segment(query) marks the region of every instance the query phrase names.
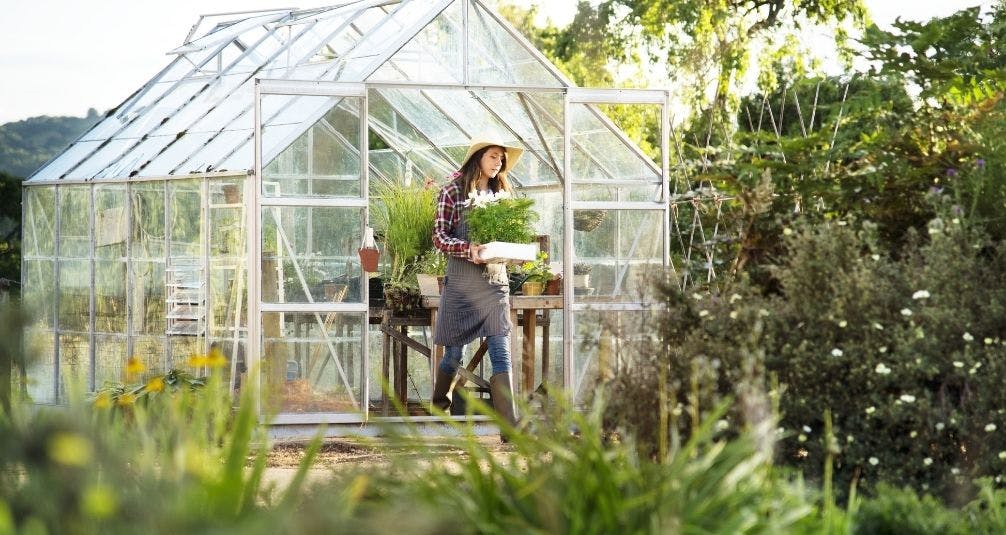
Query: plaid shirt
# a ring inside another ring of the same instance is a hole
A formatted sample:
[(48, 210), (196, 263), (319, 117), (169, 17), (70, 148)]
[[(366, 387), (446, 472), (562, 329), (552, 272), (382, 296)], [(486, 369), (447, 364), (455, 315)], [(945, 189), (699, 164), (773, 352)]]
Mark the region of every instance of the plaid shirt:
[(469, 256), (469, 242), (452, 236), (453, 231), (461, 222), (463, 215), (463, 204), (465, 200), (460, 188), (456, 182), (452, 181), (442, 188), (438, 197), (434, 228), (432, 236), (434, 245), (437, 249), (450, 256), (465, 258)]

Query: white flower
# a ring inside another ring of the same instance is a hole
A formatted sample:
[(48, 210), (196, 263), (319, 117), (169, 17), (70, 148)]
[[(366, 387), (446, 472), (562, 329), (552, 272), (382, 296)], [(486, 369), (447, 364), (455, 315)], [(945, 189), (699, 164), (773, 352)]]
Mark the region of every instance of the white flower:
[(997, 428), (996, 424), (992, 423), (990, 423), (985, 426), (985, 431), (990, 433), (995, 431)]
[(725, 419), (721, 419), (716, 422), (716, 429), (720, 431), (721, 431), (725, 430), (729, 428), (729, 424)]
[(770, 314), (766, 309), (762, 308), (760, 308), (758, 314), (759, 312), (759, 316), (766, 317), (770, 315)]
[(838, 348), (834, 348), (833, 350), (832, 348), (831, 355), (834, 357), (840, 357), (844, 354), (842, 350)]
[(910, 432), (910, 438), (915, 438), (918, 436), (918, 432), (914, 430)]
[(872, 326), (876, 329), (879, 330), (884, 330), (884, 326), (877, 322), (873, 322)]
[(998, 458), (1002, 460), (1006, 460), (1006, 451), (1000, 451), (998, 454)]
[(878, 254), (872, 254), (871, 257), (874, 261), (879, 261), (880, 259), (880, 255)]
[(888, 349), (886, 346), (880, 346), (882, 347), (878, 348), (878, 352), (884, 354), (882, 353), (886, 353)]
[(806, 433), (811, 433), (812, 431), (812, 430), (809, 426), (805, 425), (803, 427), (802, 425), (802, 430)]
[(908, 394), (903, 394), (900, 396), (900, 400), (906, 403), (912, 403), (912, 402), (916, 401), (916, 397), (912, 395)]
[(959, 224), (960, 224), (960, 222), (959, 218), (953, 218), (952, 221), (952, 223), (956, 225)]
[(875, 457), (870, 457), (868, 460), (869, 464), (873, 466), (875, 466), (879, 464), (879, 459)]
[(847, 321), (845, 320), (841, 320), (838, 324), (839, 327), (841, 328), (845, 328), (847, 325)]
[(890, 374), (892, 370), (883, 363), (878, 363), (876, 367), (875, 368), (875, 372), (879, 374), (884, 375)]
[(731, 311), (729, 314), (730, 319), (737, 319), (738, 315), (738, 312), (736, 311)]
[(906, 308), (903, 308), (900, 312), (902, 315), (907, 317), (912, 315), (913, 313), (910, 309)]
[(970, 342), (974, 340), (974, 337), (969, 332), (965, 332), (962, 336), (962, 337), (966, 342)]
[(791, 228), (787, 227), (783, 229), (783, 234), (787, 236), (792, 235), (793, 232)]
[(876, 410), (874, 406), (870, 406), (865, 409), (865, 413), (868, 415), (873, 414), (875, 411)]
[(703, 297), (701, 294), (697, 293), (693, 293), (691, 296), (694, 300), (698, 301), (703, 299)]
[(735, 293), (730, 296), (729, 301), (731, 304), (743, 298), (739, 295), (740, 294)]
[(915, 292), (914, 292), (912, 296), (912, 299), (916, 300), (929, 298), (931, 296), (929, 292), (926, 290), (919, 290)]
[(957, 368), (963, 368), (965, 364), (963, 362), (959, 361), (953, 361), (953, 366)]
[(993, 339), (989, 337), (985, 337), (983, 341), (985, 345), (990, 345), (993, 343)]
[(807, 435), (800, 433), (797, 438), (799, 442), (806, 442), (807, 438)]
[(930, 466), (933, 462), (933, 460), (929, 457), (927, 457), (923, 459), (923, 464), (926, 466)]
[(945, 424), (942, 422), (938, 422), (935, 426), (936, 430), (940, 431), (944, 429), (945, 428)]
[(854, 439), (853, 435), (847, 435), (846, 439), (848, 443), (850, 443), (854, 442), (855, 439)]
[(950, 470), (953, 475), (955, 475), (959, 474), (960, 470), (957, 468), (955, 467)]
[(704, 317), (709, 315), (709, 311), (704, 309), (702, 310), (700, 310), (698, 314), (700, 318), (701, 317)]

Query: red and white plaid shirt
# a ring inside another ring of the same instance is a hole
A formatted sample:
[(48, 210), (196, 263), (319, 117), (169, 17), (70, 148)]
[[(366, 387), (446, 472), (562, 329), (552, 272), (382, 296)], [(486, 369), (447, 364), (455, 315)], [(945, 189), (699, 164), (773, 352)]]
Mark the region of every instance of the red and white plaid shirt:
[(443, 253), (457, 257), (466, 258), (469, 254), (469, 242), (452, 236), (453, 231), (461, 222), (463, 215), (463, 205), (466, 200), (459, 185), (453, 180), (442, 188), (438, 196), (434, 228), (432, 236), (434, 246)]

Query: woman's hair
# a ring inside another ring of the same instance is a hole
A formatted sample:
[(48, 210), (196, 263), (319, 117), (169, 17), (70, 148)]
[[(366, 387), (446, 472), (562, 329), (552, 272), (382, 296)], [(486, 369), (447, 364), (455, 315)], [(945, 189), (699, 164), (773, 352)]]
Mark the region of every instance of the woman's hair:
[(503, 150), (502, 166), (496, 176), (489, 179), (488, 186), (491, 191), (496, 192), (504, 190), (512, 193), (512, 188), (505, 174), (508, 168), (507, 154), (505, 148), (497, 145), (490, 145), (478, 150), (464, 163), (459, 171), (460, 175), (455, 180), (458, 184), (463, 194), (467, 196), (476, 187), (481, 171), (479, 164), (484, 153), (494, 147), (499, 148)]

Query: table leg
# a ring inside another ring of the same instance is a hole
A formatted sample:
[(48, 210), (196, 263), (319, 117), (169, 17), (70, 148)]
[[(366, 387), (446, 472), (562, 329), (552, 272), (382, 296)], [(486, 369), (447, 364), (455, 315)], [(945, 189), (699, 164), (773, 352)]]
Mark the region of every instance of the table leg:
[(535, 348), (536, 314), (536, 310), (530, 309), (525, 309), (523, 315), (524, 319), (523, 334), (522, 361), (522, 379), (523, 391), (526, 395), (532, 393), (534, 389)]
[(386, 332), (383, 336), (382, 376), (381, 393), (383, 415), (388, 417), (390, 410), (390, 401), (388, 397), (388, 390), (391, 386), (390, 365), (392, 339)]
[(541, 375), (541, 383), (547, 387), (550, 360), (549, 347), (550, 309), (543, 309), (542, 336), (542, 352)]
[[(407, 355), (408, 347), (403, 343), (398, 343), (396, 348), (395, 381), (395, 393), (398, 400), (402, 403), (403, 407), (407, 406)], [(408, 327), (404, 326), (399, 327), (403, 337), (408, 337)]]
[(510, 333), (510, 350), (511, 354), (512, 382), (515, 389), (518, 389), (520, 384), (517, 380), (516, 373), (518, 329), (518, 322), (517, 309), (510, 308), (510, 318), (512, 327)]

